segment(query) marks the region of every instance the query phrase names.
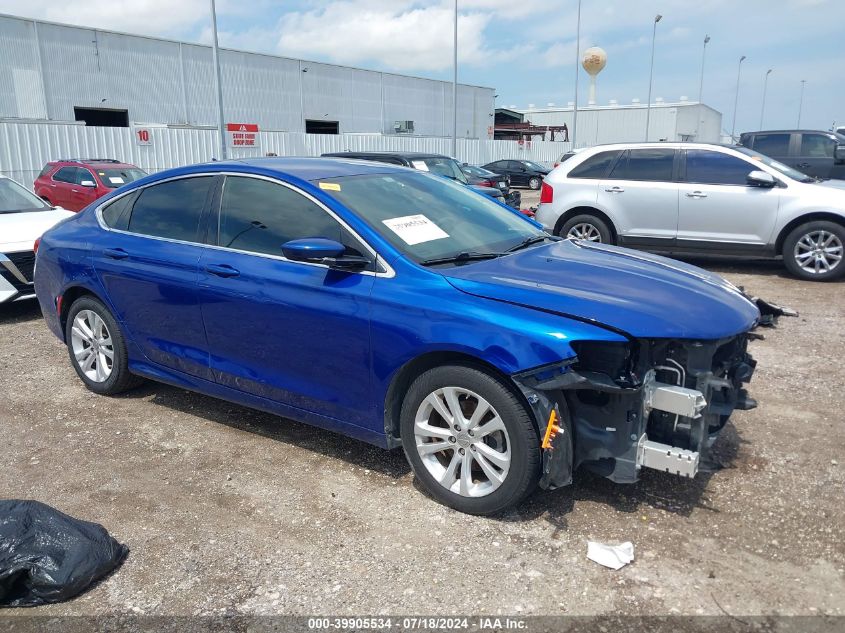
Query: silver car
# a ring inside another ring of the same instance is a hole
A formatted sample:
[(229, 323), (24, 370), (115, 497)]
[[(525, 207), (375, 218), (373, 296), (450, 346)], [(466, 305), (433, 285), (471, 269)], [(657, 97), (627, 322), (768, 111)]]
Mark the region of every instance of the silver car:
[(845, 265), (842, 261), (845, 242), (845, 182), (818, 180), (744, 147), (696, 143), (630, 143), (598, 146), (571, 155), (545, 178), (536, 219), (552, 233), (569, 238), (602, 242), (666, 253), (770, 257), (782, 256), (786, 268), (797, 277), (825, 282), (845, 275)]

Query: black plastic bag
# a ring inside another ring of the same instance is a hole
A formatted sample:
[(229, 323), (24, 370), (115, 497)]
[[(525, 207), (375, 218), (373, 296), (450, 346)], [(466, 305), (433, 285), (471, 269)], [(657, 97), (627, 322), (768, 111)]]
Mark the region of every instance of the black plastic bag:
[(82, 592), (120, 565), (128, 554), (128, 548), (114, 540), (101, 525), (72, 518), (40, 502), (15, 500), (0, 500), (0, 607), (14, 607), (33, 606), (67, 600)]

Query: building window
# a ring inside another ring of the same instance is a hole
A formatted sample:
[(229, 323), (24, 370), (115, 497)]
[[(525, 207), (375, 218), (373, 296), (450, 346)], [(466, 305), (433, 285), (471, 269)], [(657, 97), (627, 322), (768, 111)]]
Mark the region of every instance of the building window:
[(339, 134), (339, 121), (311, 120), (305, 120), (305, 131), (309, 134)]
[(124, 109), (88, 108), (74, 107), (75, 121), (84, 121), (87, 126), (120, 127), (129, 127), (128, 110)]

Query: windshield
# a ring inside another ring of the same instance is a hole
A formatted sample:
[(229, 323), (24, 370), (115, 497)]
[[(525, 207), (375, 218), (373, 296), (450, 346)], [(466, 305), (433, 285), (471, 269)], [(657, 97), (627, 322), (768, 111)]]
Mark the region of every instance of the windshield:
[(430, 158), (412, 159), (412, 164), (415, 168), (449, 178), (460, 182), (464, 184), (468, 184), (465, 174), (461, 171), (459, 163), (456, 160), (445, 157), (428, 157)]
[(403, 254), (417, 262), (455, 256), (461, 253), (501, 253), (520, 244), (529, 238), (543, 236), (544, 232), (522, 217), (488, 198), (452, 182), (420, 173), (395, 173), (341, 177), (322, 180), (318, 185), (354, 212)]
[(782, 174), (790, 178), (803, 182), (814, 182), (815, 178), (810, 177), (803, 173), (775, 160), (757, 152), (741, 146), (732, 147), (732, 148), (748, 156), (752, 159), (760, 162), (778, 171)]
[(114, 168), (98, 169), (97, 173), (105, 187), (112, 188), (116, 188), (139, 179), (147, 175), (144, 171), (138, 168), (130, 167), (132, 168)]
[(17, 183), (9, 179), (0, 178), (0, 213), (11, 213), (49, 210), (51, 207), (38, 197)]

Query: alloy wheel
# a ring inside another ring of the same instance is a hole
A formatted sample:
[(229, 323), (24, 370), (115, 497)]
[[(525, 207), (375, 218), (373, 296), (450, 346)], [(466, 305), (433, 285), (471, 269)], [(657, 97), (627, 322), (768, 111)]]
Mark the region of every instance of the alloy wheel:
[(504, 422), (490, 403), (474, 392), (461, 387), (447, 386), (431, 392), (421, 403), (415, 416), (414, 431), (416, 449), (426, 469), (441, 486), (464, 497), (482, 497), (490, 494), (500, 487), (507, 477), (511, 462), (510, 440)]
[(601, 233), (597, 227), (589, 223), (580, 223), (572, 226), (567, 233), (566, 238), (597, 242), (601, 242)]
[(73, 353), (73, 357), (83, 374), (93, 382), (101, 383), (106, 381), (112, 373), (114, 360), (114, 347), (110, 333), (105, 322), (98, 314), (91, 310), (82, 310), (74, 317), (71, 333), (71, 345)]
[(826, 274), (841, 264), (843, 253), (843, 244), (839, 237), (830, 231), (821, 229), (808, 232), (797, 241), (793, 250), (793, 257), (800, 268), (812, 275)]

